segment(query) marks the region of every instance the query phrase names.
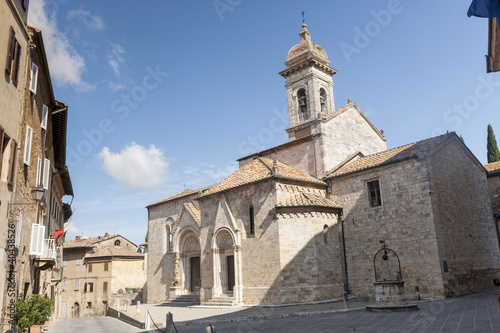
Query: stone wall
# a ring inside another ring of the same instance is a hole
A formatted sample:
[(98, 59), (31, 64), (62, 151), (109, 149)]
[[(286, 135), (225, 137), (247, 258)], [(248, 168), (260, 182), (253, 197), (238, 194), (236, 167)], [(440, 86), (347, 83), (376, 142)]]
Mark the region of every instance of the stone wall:
[[(316, 144), (317, 172), (319, 178), (323, 177), (324, 175), (353, 154), (359, 151), (366, 155), (382, 151), (387, 149), (387, 143), (361, 114), (359, 108), (354, 104), (349, 104), (334, 112), (338, 114), (329, 120), (318, 124), (322, 127), (316, 131), (321, 133)], [(347, 109), (342, 112), (338, 111), (344, 108)]]
[[(413, 287), (419, 285), (422, 296), (444, 296), (436, 234), (434, 224), (430, 192), (430, 183), (426, 165), (422, 160), (412, 159), (399, 163), (374, 169), (333, 180), (331, 199), (344, 207), (344, 230), (349, 288), (351, 292), (360, 295), (374, 295), (374, 272), (373, 259), (375, 254), (381, 247), (380, 240), (384, 242), (399, 255), (407, 296), (414, 294)], [(379, 179), (382, 205), (378, 207), (370, 207), (367, 182)]]
[(500, 212), (500, 170), (496, 175), (487, 177), (490, 194), (492, 206), (494, 212)]
[[(272, 159), (276, 159), (283, 163), (302, 171), (312, 176), (316, 176), (316, 165), (313, 138), (308, 138), (310, 139), (282, 147), (278, 147), (275, 149), (271, 149), (260, 153), (259, 156), (266, 157)], [(254, 160), (255, 156), (253, 155), (239, 161), (239, 168)]]
[(167, 250), (167, 225), (172, 232), (174, 223), (182, 209), (183, 203), (192, 202), (193, 196), (189, 196), (181, 198), (165, 203), (149, 207), (148, 210), (148, 234), (147, 279), (147, 303), (151, 303), (162, 302), (170, 298), (170, 287), (174, 280), (174, 269), (175, 255), (171, 248)]
[[(214, 232), (222, 228), (230, 228), (240, 243), (235, 245), (239, 246), (238, 253), (234, 254), (240, 265), (236, 268), (239, 272), (240, 280), (236, 282), (241, 289), (241, 302), (248, 304), (258, 304), (262, 302), (268, 288), (279, 274), (279, 238), (278, 229), (274, 219), (274, 207), (276, 203), (276, 192), (273, 180), (252, 184), (242, 188), (230, 190), (223, 195), (216, 195), (200, 200), (200, 206), (202, 214), (201, 240), (202, 258), (202, 289), (203, 293), (201, 301), (208, 301), (212, 296), (212, 288), (214, 284), (214, 266), (212, 246)], [(250, 206), (254, 207), (255, 234), (250, 233), (250, 219), (249, 214)], [(228, 214), (228, 208), (234, 219), (235, 227)], [(225, 209), (220, 203), (224, 200), (227, 205)]]
[(493, 288), (493, 279), (500, 278), (500, 251), (490, 201), (490, 197), (485, 170), (470, 152), (464, 148), (460, 140), (456, 138), (429, 158), (429, 168), (431, 172), (431, 188), (438, 240), (439, 251), (446, 296), (455, 296)]

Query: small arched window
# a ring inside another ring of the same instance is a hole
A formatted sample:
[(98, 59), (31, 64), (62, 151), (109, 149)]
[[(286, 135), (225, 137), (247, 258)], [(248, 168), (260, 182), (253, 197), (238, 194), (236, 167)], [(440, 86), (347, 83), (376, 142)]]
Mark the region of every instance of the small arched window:
[(325, 224), (323, 228), (323, 232), (324, 244), (327, 244), (327, 237), (328, 227), (329, 229), (328, 225)]
[(326, 112), (327, 110), (327, 97), (325, 89), (321, 88), (320, 89), (320, 111), (322, 112)]
[(250, 224), (249, 222), (250, 228), (250, 234), (253, 235), (255, 234), (255, 229), (254, 212), (254, 207), (252, 206), (250, 206), (249, 211), (249, 216)]
[(121, 243), (120, 240), (116, 240), (114, 243), (115, 246), (120, 246)]
[(307, 98), (305, 91), (303, 88), (298, 90), (297, 95), (298, 108), (299, 120), (304, 120), (309, 119), (308, 103)]
[(171, 247), (170, 232), (170, 228), (167, 224), (165, 234), (165, 252), (168, 253), (171, 251)]

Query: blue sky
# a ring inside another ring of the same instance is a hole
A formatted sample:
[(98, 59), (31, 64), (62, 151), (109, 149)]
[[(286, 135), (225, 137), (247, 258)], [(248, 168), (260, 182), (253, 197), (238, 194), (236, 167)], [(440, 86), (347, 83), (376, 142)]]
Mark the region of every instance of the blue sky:
[(287, 141), (286, 97), (283, 78), (277, 74), (285, 68), (284, 62), (289, 49), (299, 42), (303, 9), (313, 41), (325, 49), (333, 66), (340, 72), (333, 78), (336, 109), (345, 104), (349, 98), (356, 102), (377, 127), (384, 130), (390, 148), (451, 131), (463, 135), (467, 145), (482, 163), (486, 163), (486, 127), (490, 123), (499, 134), (500, 73), (486, 74), (484, 56), (487, 52), (487, 19), (467, 18), (466, 13), (471, 0), (419, 1), (415, 0), (365, 1), (263, 1), (235, 0), (196, 1), (116, 1), (30, 0), (29, 23), (43, 31), (56, 98), (69, 105), (68, 142), (67, 162), (70, 168), (75, 195), (73, 206), (76, 210), (68, 236), (96, 236), (106, 233), (119, 233), (137, 243), (143, 242), (147, 228), (147, 205), (187, 188), (195, 189), (218, 182), (237, 168), (237, 158)]

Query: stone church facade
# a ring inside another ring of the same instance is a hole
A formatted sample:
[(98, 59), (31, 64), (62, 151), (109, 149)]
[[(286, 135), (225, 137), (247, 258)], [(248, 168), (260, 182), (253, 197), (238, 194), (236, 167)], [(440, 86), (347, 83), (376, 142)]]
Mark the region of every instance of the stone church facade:
[(444, 135), (388, 150), (385, 137), (353, 102), (335, 110), (332, 76), (338, 71), (331, 67), (325, 50), (311, 41), (311, 36), (304, 23), (300, 43), (290, 49), (285, 63), (286, 69), (280, 73), (286, 80), (289, 116), (289, 142), (239, 159), (240, 169), (219, 183), (199, 190), (186, 190), (148, 206), (148, 262), (147, 303), (179, 298), (199, 298), (202, 304), (282, 304), (324, 300), (339, 297), (345, 291), (360, 295), (374, 295), (373, 255), (385, 244), (398, 253), (407, 294), (412, 295), (414, 286), (418, 286), (423, 296), (447, 297), (487, 289), (500, 274), (499, 247), (486, 177), (486, 170), (453, 132)]

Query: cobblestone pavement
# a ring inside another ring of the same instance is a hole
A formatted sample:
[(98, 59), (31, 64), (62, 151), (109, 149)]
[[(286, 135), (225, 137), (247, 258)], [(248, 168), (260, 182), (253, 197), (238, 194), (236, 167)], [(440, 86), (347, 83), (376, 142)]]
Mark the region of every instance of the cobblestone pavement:
[[(344, 311), (342, 302), (334, 303), (265, 308), (258, 307), (233, 309), (209, 309), (197, 307), (171, 307), (167, 304), (157, 305), (147, 305), (142, 308), (155, 307), (165, 314), (168, 310), (183, 309), (174, 314), (174, 321), (177, 327), (178, 333), (185, 333), (204, 332), (204, 328), (210, 323), (216, 328), (217, 333), (232, 332), (385, 332), (500, 332), (500, 311), (497, 297), (498, 289), (486, 292), (452, 299), (428, 301), (419, 303), (419, 311), (378, 313), (364, 311), (366, 299), (349, 300), (350, 311)], [(77, 332), (99, 332), (94, 330), (88, 330), (84, 327), (78, 329), (74, 324), (70, 329), (66, 329), (59, 324), (69, 321), (82, 321), (82, 319), (56, 321), (49, 326), (48, 333)], [(108, 332), (146, 332), (130, 327), (130, 330), (124, 328), (117, 330), (108, 330)], [(105, 319), (112, 323), (117, 320), (110, 318), (89, 318), (90, 320)], [(212, 315), (201, 317), (201, 313), (209, 314), (205, 311), (211, 311)], [(148, 332), (158, 332), (156, 329)], [(225, 310), (225, 314), (219, 313)]]

